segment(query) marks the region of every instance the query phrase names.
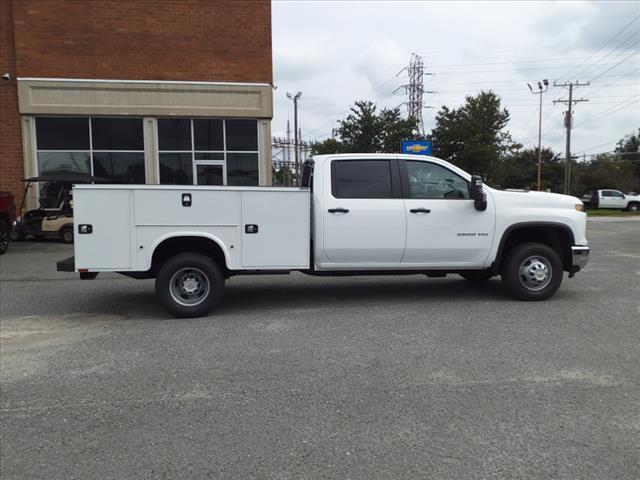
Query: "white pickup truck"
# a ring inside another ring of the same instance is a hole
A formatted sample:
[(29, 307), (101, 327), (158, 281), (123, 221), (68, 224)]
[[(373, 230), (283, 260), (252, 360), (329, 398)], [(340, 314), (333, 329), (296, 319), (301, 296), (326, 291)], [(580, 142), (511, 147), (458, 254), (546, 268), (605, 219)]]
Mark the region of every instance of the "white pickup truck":
[(476, 282), (500, 275), (510, 294), (521, 300), (545, 300), (557, 292), (565, 270), (572, 276), (586, 265), (589, 253), (586, 236), (586, 217), (580, 199), (551, 193), (502, 191), (482, 186), (482, 180), (438, 158), (395, 154), (344, 154), (317, 156), (305, 165), (302, 188), (184, 186), (176, 185), (78, 185), (74, 187), (75, 256), (58, 263), (58, 270), (79, 272), (82, 279), (94, 278), (99, 272), (116, 272), (136, 278), (155, 278), (156, 293), (163, 307), (178, 317), (206, 316), (222, 298), (225, 280), (235, 275), (300, 271), (311, 275), (420, 274), (440, 278), (451, 272)]
[(625, 194), (618, 190), (606, 189), (602, 189), (600, 190), (596, 190), (585, 196), (585, 205), (589, 208), (598, 208), (624, 210), (634, 212), (640, 210), (640, 195)]

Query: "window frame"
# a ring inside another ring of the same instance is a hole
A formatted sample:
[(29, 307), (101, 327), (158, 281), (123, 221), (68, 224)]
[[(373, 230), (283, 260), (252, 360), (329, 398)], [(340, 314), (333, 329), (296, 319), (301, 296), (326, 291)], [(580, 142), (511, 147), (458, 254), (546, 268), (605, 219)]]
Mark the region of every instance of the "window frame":
[[(146, 184), (148, 175), (147, 176), (145, 157), (146, 159), (144, 120), (142, 116), (128, 115), (91, 115), (87, 116), (79, 115), (52, 115), (45, 114), (34, 116), (32, 131), (32, 139), (35, 164), (34, 169), (36, 176), (40, 175), (39, 153), (86, 153), (89, 157), (90, 175), (94, 177), (94, 166), (93, 153), (132, 153), (137, 154), (141, 153), (143, 155), (144, 175), (144, 184)], [(37, 124), (38, 118), (81, 118), (87, 120), (89, 140), (89, 150), (67, 149), (38, 149)], [(92, 118), (105, 118), (120, 119), (118, 118), (139, 119), (142, 125), (143, 137), (143, 150), (115, 150), (93, 149)]]
[(444, 169), (459, 178), (466, 183), (470, 195), (471, 183), (456, 172), (449, 168), (438, 163), (427, 160), (417, 159), (413, 160), (399, 159), (399, 166), (401, 174), (401, 181), (403, 197), (404, 199), (429, 201), (432, 200), (444, 200), (467, 201), (474, 200), (471, 198), (460, 198), (456, 197), (450, 198), (415, 198), (411, 196), (411, 187), (406, 162), (413, 161), (434, 165)]
[[(372, 200), (379, 200), (402, 199), (402, 192), (401, 187), (400, 172), (398, 168), (398, 162), (396, 159), (382, 158), (361, 158), (339, 159), (332, 160), (330, 169), (331, 179), (331, 194), (333, 198), (343, 200), (365, 199)], [(387, 197), (346, 197), (338, 196), (338, 187), (336, 165), (341, 162), (356, 162), (360, 163), (365, 161), (376, 162), (387, 162), (389, 166), (390, 174), (391, 192), (391, 196)]]
[[(256, 137), (257, 151), (239, 151), (227, 149), (227, 118), (223, 117), (175, 117), (161, 116), (156, 118), (155, 133), (158, 139), (157, 143), (158, 147), (156, 151), (156, 163), (160, 166), (160, 155), (166, 153), (174, 153), (191, 154), (192, 168), (192, 177), (193, 185), (198, 185), (197, 180), (197, 166), (202, 165), (221, 165), (223, 168), (223, 186), (227, 186), (228, 182), (227, 153), (248, 153), (257, 155), (258, 181), (258, 187), (260, 183), (261, 163), (259, 123), (259, 119), (241, 117), (228, 119), (234, 119), (251, 120), (256, 122)], [(163, 119), (170, 119), (173, 118), (181, 118), (190, 120), (191, 150), (160, 150), (159, 145), (159, 127), (158, 122)], [(218, 120), (222, 120), (223, 144), (223, 150), (195, 150), (195, 139), (194, 120), (207, 120), (205, 119)], [(196, 160), (196, 154), (223, 154), (223, 160)], [(158, 183), (163, 185), (160, 171), (158, 168)]]

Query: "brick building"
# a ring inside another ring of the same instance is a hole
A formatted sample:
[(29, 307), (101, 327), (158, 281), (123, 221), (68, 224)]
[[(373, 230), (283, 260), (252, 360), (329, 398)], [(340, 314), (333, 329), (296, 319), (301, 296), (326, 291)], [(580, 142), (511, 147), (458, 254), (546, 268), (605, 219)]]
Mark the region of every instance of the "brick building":
[[(121, 183), (271, 185), (270, 123), (272, 115), (271, 1), (265, 0), (0, 0), (1, 130), (0, 190), (10, 190), (22, 199), (23, 178), (44, 173), (85, 172)], [(29, 207), (37, 204), (36, 188), (28, 196)]]

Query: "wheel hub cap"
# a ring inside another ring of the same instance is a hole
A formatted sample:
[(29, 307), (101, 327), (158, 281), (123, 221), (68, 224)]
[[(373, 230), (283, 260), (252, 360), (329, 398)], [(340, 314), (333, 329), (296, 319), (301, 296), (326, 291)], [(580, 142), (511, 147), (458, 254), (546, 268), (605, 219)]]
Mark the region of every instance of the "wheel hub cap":
[(539, 291), (546, 287), (550, 281), (552, 276), (552, 269), (549, 260), (543, 257), (537, 256), (532, 256), (524, 260), (521, 264), (519, 270), (520, 283), (527, 289), (533, 291)]
[(195, 268), (184, 268), (175, 272), (170, 281), (170, 292), (173, 299), (178, 303), (185, 306), (194, 306), (199, 304), (208, 296), (210, 289), (210, 282), (208, 277), (202, 270)]

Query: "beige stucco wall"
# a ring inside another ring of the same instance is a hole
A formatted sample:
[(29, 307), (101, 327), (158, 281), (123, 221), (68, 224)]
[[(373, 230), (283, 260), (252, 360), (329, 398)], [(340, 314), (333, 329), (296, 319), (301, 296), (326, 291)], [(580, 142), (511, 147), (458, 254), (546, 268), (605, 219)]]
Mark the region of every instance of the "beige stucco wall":
[[(145, 142), (145, 160), (146, 184), (159, 183), (157, 134), (156, 117), (164, 116), (205, 117), (222, 117), (226, 118), (241, 117), (258, 119), (258, 131), (260, 166), (260, 185), (272, 186), (271, 120), (273, 113), (273, 98), (271, 84), (245, 84), (202, 82), (177, 82), (53, 79), (18, 78), (18, 95), (19, 111), (22, 117), (23, 144), (25, 176), (32, 176), (37, 172), (35, 153), (35, 128), (34, 115), (129, 115), (142, 116)], [(37, 193), (34, 187), (27, 198), (28, 208), (37, 208)]]
[(248, 84), (189, 82), (117, 81), (54, 79), (32, 79), (18, 78), (19, 110), (21, 114), (127, 115), (237, 117), (272, 118), (273, 114), (272, 99), (272, 87), (267, 84)]

